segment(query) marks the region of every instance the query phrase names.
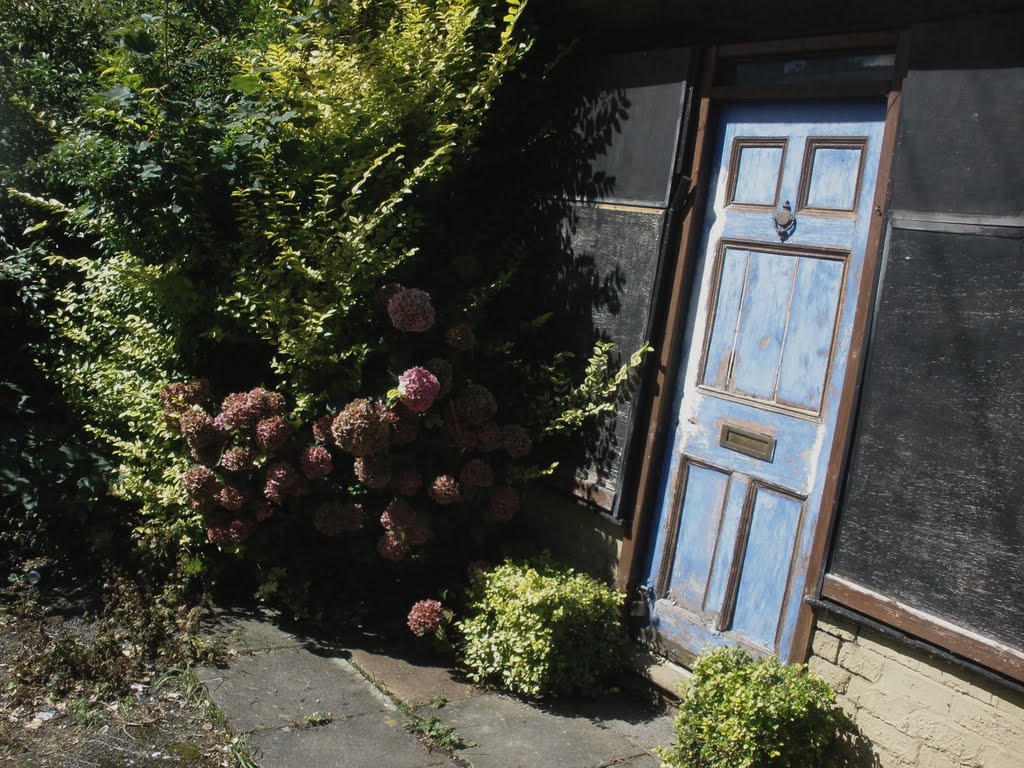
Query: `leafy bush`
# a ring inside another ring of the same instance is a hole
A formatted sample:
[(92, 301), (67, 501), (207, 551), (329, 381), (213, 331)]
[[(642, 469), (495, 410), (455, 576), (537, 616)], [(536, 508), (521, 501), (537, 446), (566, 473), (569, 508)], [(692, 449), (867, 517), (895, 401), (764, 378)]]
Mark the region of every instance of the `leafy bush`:
[[(262, 582), (261, 594), (296, 603), (319, 583), (332, 594), (376, 583), (388, 589), (431, 551), (437, 571), (464, 568), (439, 547), (455, 541), (480, 558), (488, 523), (508, 523), (520, 505), (518, 484), (550, 472), (551, 456), (533, 467), (517, 464), (540, 439), (575, 433), (582, 421), (607, 415), (642, 351), (618, 367), (607, 343), (589, 340), (567, 355), (547, 321), (568, 311), (564, 301), (536, 311), (521, 300), (538, 282), (526, 271), (517, 292), (513, 278), (528, 255), (545, 276), (553, 264), (532, 230), (508, 231), (509, 203), (497, 188), (467, 196), (466, 178), (488, 176), (469, 166), (505, 74), (519, 65), (531, 43), (522, 30), (522, 0), (229, 0), (216, 4), (168, 0), (58, 0), (59, 13), (40, 0), (0, 4), (0, 104), (17, 131), (0, 137), (0, 283), (16, 298), (28, 335), (22, 351), (73, 416), (79, 443), (97, 452), (99, 472), (63, 472), (93, 502), (102, 484), (121, 501), (119, 520), (149, 559), (191, 577), (210, 565), (219, 549), (243, 556)], [(0, 490), (17, 504), (43, 473), (14, 463)], [(486, 200), (500, 225), (484, 227), (464, 205), (466, 196)], [(506, 154), (516, 154), (529, 137), (510, 138), (506, 119), (490, 131)], [(228, 420), (226, 394), (236, 406), (254, 399), (253, 417)], [(386, 417), (383, 429), (360, 438), (353, 429)], [(591, 274), (576, 308), (590, 317)], [(392, 314), (390, 304), (399, 281), (411, 288)], [(536, 209), (523, 203), (515, 216), (536, 223)], [(187, 388), (199, 379), (211, 382), (203, 394)], [(377, 583), (366, 568), (387, 569)], [(31, 415), (19, 399), (16, 417)], [(64, 17), (74, 29), (56, 30)]]
[(511, 691), (531, 696), (577, 692), (596, 693), (622, 664), (626, 638), (621, 621), (623, 597), (607, 586), (585, 575), (541, 559), (532, 563), (506, 562), (493, 570), (478, 572), (469, 591), (466, 617), (457, 624), (464, 638), (463, 660), (474, 680), (494, 682)]
[(774, 657), (755, 659), (741, 648), (714, 649), (700, 657), (696, 663), (675, 720), (675, 739), (671, 748), (660, 755), (666, 768), (815, 768), (827, 764), (825, 753), (843, 721), (842, 713), (835, 701), (835, 694), (825, 682), (808, 672), (804, 665), (784, 665)]
[(61, 0), (65, 15), (82, 28), (82, 35), (43, 35), (54, 20), (43, 2), (6, 4), (0, 8), (0, 98), (20, 132), (0, 149), (0, 175), (8, 186), (0, 213), (3, 262), (28, 265), (15, 279), (19, 294), (43, 285), (45, 296), (24, 302), (45, 334), (30, 350), (92, 434), (111, 449), (118, 467), (115, 493), (143, 510), (136, 537), (157, 556), (201, 542), (200, 519), (188, 511), (178, 482), (186, 466), (164, 421), (159, 395), (166, 382), (207, 375), (224, 391), (269, 382), (286, 387), (300, 414), (349, 398), (363, 387), (363, 367), (372, 355), (388, 355), (365, 321), (375, 292), (390, 274), (414, 261), (424, 220), (418, 201), (468, 156), (503, 74), (517, 63), (527, 46), (514, 32), (521, 9), (519, 1), (455, 0), (331, 3), (320, 0), (233, 0), (223, 13), (180, 0)]

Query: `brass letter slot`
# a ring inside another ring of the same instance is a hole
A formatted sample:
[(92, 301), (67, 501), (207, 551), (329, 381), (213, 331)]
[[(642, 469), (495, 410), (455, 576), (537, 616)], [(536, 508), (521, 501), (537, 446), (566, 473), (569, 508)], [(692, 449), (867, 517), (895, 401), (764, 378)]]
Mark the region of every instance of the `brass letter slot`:
[(770, 463), (773, 459), (776, 440), (770, 436), (757, 433), (725, 422), (722, 427), (720, 439), (720, 445), (726, 448)]

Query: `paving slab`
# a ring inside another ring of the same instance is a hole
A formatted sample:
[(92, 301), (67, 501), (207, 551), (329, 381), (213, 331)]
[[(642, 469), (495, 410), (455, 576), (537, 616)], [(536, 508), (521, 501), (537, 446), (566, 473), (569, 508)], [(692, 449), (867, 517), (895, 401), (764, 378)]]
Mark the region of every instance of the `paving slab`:
[(638, 746), (618, 728), (606, 723), (599, 724), (587, 716), (544, 710), (507, 696), (489, 693), (469, 699), (454, 701), (441, 708), (422, 707), (416, 712), (424, 717), (436, 716), (455, 729), (462, 738), (476, 744), (459, 752), (459, 756), (469, 761), (474, 768), (594, 768), (598, 766), (624, 765), (648, 768), (659, 764), (644, 747)]
[(427, 752), (415, 737), (404, 729), (405, 720), (386, 713), (373, 713), (305, 730), (289, 729), (276, 729), (255, 732), (250, 739), (259, 768), (454, 768), (454, 763), (444, 754)]
[(588, 720), (596, 728), (612, 732), (640, 749), (651, 751), (658, 746), (669, 746), (674, 736), (674, 715), (660, 707), (654, 708), (638, 698), (624, 695), (608, 695), (593, 699), (575, 699), (559, 700), (550, 704), (538, 704), (540, 708), (552, 714)]
[(395, 697), (414, 706), (424, 705), (436, 700), (453, 701), (465, 699), (480, 695), (482, 691), (460, 678), (458, 671), (445, 666), (410, 657), (408, 653), (386, 644), (361, 643), (357, 645), (346, 645), (352, 661), (369, 676), (385, 687)]
[(209, 642), (220, 644), (229, 650), (238, 653), (247, 653), (299, 646), (303, 644), (303, 639), (282, 627), (278, 616), (272, 612), (255, 610), (214, 608), (203, 617), (200, 627), (203, 638)]
[(236, 656), (225, 669), (200, 668), (197, 675), (206, 686), (213, 702), (222, 709), (232, 730), (241, 733), (302, 723), (307, 716), (318, 713), (339, 718), (347, 718), (395, 709), (394, 705), (371, 685), (344, 659), (338, 656), (321, 656), (301, 647)]

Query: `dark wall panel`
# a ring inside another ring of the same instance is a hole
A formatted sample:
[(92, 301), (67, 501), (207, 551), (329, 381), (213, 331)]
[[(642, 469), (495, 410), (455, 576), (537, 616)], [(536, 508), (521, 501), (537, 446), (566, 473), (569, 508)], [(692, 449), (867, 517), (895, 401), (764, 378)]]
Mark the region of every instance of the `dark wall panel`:
[[(652, 301), (657, 282), (662, 241), (667, 215), (664, 211), (641, 212), (584, 206), (575, 207), (569, 235), (578, 274), (589, 274), (587, 304), (593, 309), (588, 323), (576, 324), (577, 342), (573, 345), (583, 353), (589, 351), (596, 340), (612, 341), (617, 364), (625, 363), (632, 352), (649, 339)], [(629, 450), (639, 389), (635, 389), (601, 425), (587, 436), (579, 459), (575, 461), (577, 480), (584, 484), (583, 495), (607, 511), (614, 511), (625, 457)]]
[[(582, 360), (589, 356), (595, 340), (613, 341), (618, 365), (652, 336), (652, 314), (672, 219), (669, 202), (680, 183), (680, 151), (685, 142), (693, 53), (692, 49), (667, 49), (624, 54), (581, 57), (564, 68), (554, 85), (552, 142), (555, 184), (553, 197), (567, 202), (564, 238), (571, 262), (566, 282), (547, 287), (556, 294), (555, 306), (569, 308), (556, 320), (556, 332)], [(628, 471), (639, 468), (628, 460), (633, 449), (637, 407), (645, 382), (640, 379), (615, 412), (580, 439), (574, 438), (567, 455), (560, 455), (565, 476), (572, 474), (577, 495), (616, 517), (621, 517), (623, 494), (629, 483)], [(572, 161), (583, 156), (585, 163)]]
[(555, 87), (563, 94), (560, 106), (570, 110), (562, 127), (562, 141), (567, 145), (589, 144), (596, 150), (582, 176), (595, 182), (583, 190), (568, 188), (563, 191), (570, 199), (659, 207), (668, 205), (688, 90), (692, 49), (667, 49), (581, 58), (567, 64)]
[(1024, 649), (1024, 351), (1024, 166), (1020, 152), (1024, 137), (1024, 13), (955, 19), (914, 27), (894, 161), (889, 233), (844, 493), (841, 500), (828, 571), (855, 584), (1013, 648)]
[(892, 207), (901, 209), (959, 214), (1020, 215), (1024, 210), (1024, 164), (1021, 153), (1024, 134), (1024, 14), (961, 19), (954, 23), (921, 25), (913, 30), (910, 70), (904, 85), (904, 105), (893, 173)]
[(865, 384), (846, 497), (841, 514), (831, 571), (880, 593), (1016, 647), (1024, 647), (1024, 612), (1019, 585), (1024, 584), (1024, 471), (1024, 256), (1020, 239), (897, 230), (893, 233)]

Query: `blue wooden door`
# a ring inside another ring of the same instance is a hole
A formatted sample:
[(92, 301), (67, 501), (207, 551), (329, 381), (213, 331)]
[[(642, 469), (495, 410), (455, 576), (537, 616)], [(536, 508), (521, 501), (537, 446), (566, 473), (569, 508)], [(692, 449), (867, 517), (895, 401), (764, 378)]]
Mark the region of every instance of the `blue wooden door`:
[(675, 406), (676, 421), (665, 459), (647, 578), (653, 595), (652, 628), (656, 640), (685, 657), (711, 645), (731, 644), (788, 657), (803, 595), (813, 532), (819, 511), (848, 355), (869, 224), (884, 121), (884, 103), (866, 102), (739, 104), (721, 108), (700, 259), (697, 266)]

